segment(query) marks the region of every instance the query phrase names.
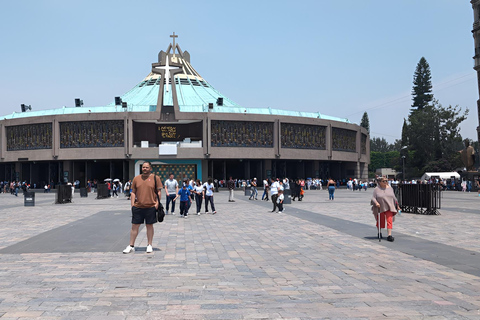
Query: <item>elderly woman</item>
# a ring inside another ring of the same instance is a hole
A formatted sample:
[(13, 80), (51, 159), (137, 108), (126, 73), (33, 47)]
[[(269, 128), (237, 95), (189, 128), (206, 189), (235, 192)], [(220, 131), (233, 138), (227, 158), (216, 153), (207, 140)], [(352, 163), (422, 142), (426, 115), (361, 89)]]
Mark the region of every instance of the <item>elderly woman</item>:
[[(371, 202), (373, 206), (373, 212), (377, 221), (377, 229), (385, 228), (385, 218), (387, 221), (387, 226), (388, 236), (387, 241), (394, 242), (394, 237), (392, 236), (393, 218), (396, 213), (400, 209), (392, 187), (389, 186), (387, 178), (383, 177), (379, 177), (377, 180), (377, 186), (374, 190), (372, 197)], [(380, 212), (380, 228), (379, 225), (378, 216), (378, 212)], [(382, 236), (380, 231), (378, 235), (380, 239)]]

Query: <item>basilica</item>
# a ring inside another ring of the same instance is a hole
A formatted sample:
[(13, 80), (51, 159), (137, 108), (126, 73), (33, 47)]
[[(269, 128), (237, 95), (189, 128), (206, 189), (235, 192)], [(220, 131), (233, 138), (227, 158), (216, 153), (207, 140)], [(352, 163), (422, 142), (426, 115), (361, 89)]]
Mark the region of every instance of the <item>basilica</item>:
[[(146, 77), (121, 96), (115, 97), (109, 105), (85, 108), (80, 99), (76, 99), (76, 106), (48, 110), (34, 111), (22, 105), (22, 111), (0, 117), (0, 180), (16, 180), (39, 185), (51, 182), (62, 183), (79, 180), (81, 186), (85, 186), (88, 180), (114, 178), (125, 181), (140, 173), (140, 166), (146, 160), (151, 162), (156, 173), (164, 179), (172, 172), (177, 179), (188, 178), (206, 180), (208, 176), (222, 181), (230, 176), (240, 179), (276, 177), (338, 179), (358, 178), (366, 180), (370, 158), (369, 136), (367, 130), (347, 120), (319, 113), (281, 110), (272, 108), (251, 108), (239, 105), (215, 89), (190, 63), (190, 53), (182, 50), (176, 41), (176, 34), (165, 51), (159, 52), (157, 61), (146, 67)], [(328, 106), (317, 106), (321, 110)]]

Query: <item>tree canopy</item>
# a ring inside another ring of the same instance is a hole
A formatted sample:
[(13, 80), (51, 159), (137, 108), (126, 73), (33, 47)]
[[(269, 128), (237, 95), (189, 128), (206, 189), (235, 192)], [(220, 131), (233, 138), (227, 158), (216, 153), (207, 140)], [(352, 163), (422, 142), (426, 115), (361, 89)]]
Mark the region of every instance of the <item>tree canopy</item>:
[(418, 177), (427, 171), (450, 171), (463, 165), (458, 151), (463, 149), (462, 138), (460, 134), (460, 125), (466, 118), (469, 112), (468, 108), (464, 111), (458, 106), (443, 107), (433, 96), (432, 89), (430, 68), (426, 60), (423, 56), (417, 65), (415, 72), (412, 93), (413, 102), (411, 112), (404, 121), (402, 128), (402, 137), (393, 144), (389, 144), (384, 138), (371, 138), (371, 162), (369, 167), (370, 171), (387, 166), (401, 171), (403, 166), (402, 160), (404, 155), (407, 177)]
[(413, 101), (412, 108), (412, 112), (423, 109), (429, 105), (433, 100), (432, 88), (430, 67), (426, 59), (423, 56), (418, 63), (415, 70), (413, 83), (412, 96)]
[(369, 120), (367, 112), (364, 112), (364, 113), (361, 120), (360, 126), (366, 129), (368, 133), (370, 133), (370, 129)]

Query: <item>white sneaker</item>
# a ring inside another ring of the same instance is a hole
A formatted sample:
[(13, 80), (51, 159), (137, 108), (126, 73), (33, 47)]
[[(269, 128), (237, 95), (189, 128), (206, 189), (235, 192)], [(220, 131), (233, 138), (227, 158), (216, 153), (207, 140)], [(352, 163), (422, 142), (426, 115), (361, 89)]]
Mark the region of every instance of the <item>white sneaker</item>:
[(175, 215), (175, 212), (171, 212), (172, 215)]
[(147, 245), (146, 252), (147, 253), (152, 253), (153, 252), (153, 248), (152, 245)]
[(198, 212), (197, 215), (200, 215), (200, 212)]
[(123, 253), (126, 254), (130, 253), (135, 251), (135, 248), (130, 246), (129, 244), (125, 249), (124, 251), (123, 249)]

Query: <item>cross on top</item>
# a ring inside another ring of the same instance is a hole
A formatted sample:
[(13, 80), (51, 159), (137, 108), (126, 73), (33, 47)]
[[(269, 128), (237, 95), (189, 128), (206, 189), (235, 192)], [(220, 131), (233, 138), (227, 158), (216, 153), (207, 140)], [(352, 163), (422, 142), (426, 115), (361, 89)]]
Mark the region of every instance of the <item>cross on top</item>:
[(179, 37), (178, 36), (177, 34), (176, 36), (174, 31), (172, 36), (171, 34), (170, 37), (173, 38), (173, 55), (175, 55), (175, 47), (176, 49), (175, 42), (175, 38)]

